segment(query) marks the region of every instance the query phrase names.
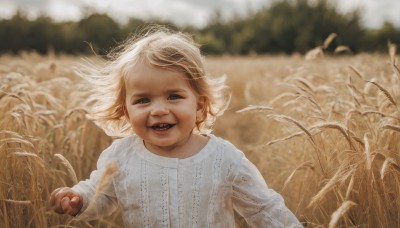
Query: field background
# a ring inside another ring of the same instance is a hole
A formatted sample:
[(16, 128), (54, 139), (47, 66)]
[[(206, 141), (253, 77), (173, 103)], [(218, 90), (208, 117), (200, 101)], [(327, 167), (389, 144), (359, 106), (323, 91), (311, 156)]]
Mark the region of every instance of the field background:
[[(284, 196), (287, 205), (306, 227), (400, 227), (400, 111), (400, 73), (393, 45), (389, 55), (364, 54), (339, 56), (321, 56), (308, 61), (301, 55), (286, 56), (206, 57), (207, 68), (212, 76), (226, 75), (232, 94), (232, 100), (228, 110), (216, 123), (214, 134), (229, 140), (246, 153), (261, 171), (269, 186)], [(73, 71), (82, 61), (82, 57), (48, 55), (43, 57), (33, 53), (24, 53), (17, 56), (0, 56), (0, 227), (118, 227), (122, 226), (118, 212), (109, 218), (89, 222), (79, 222), (66, 215), (56, 215), (48, 206), (49, 195), (56, 187), (69, 186), (86, 177), (94, 167), (99, 153), (113, 141), (107, 136), (91, 121), (86, 118), (88, 105), (85, 101), (89, 94), (88, 87)], [(238, 227), (245, 227), (239, 219)]]

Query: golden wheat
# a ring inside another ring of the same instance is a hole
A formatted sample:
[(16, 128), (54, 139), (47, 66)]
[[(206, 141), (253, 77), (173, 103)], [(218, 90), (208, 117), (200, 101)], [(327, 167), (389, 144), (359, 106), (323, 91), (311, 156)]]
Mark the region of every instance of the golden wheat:
[(92, 207), (94, 207), (99, 206), (96, 204), (99, 200), (100, 195), (104, 192), (107, 187), (112, 181), (112, 177), (117, 173), (118, 169), (117, 163), (115, 162), (109, 162), (106, 167), (99, 180), (95, 193), (88, 206), (86, 210), (90, 211)]
[[(331, 58), (325, 51), (335, 37), (335, 34), (326, 39), (324, 45), (317, 48), (307, 56), (308, 62), (302, 56), (216, 57), (207, 57), (207, 68), (211, 75), (227, 75), (227, 82), (232, 92), (231, 105), (224, 115), (217, 120), (214, 133), (231, 141), (245, 152), (258, 167), (269, 185), (284, 196), (287, 205), (307, 227), (400, 227), (400, 159), (398, 155), (400, 148), (400, 118), (398, 108), (400, 100), (400, 76), (395, 46), (389, 46), (390, 65), (386, 64), (388, 56), (373, 55), (337, 56)], [(33, 53), (24, 53), (19, 56), (0, 56), (0, 226), (5, 228), (16, 227), (123, 227), (119, 212), (106, 219), (98, 219), (89, 223), (76, 221), (67, 216), (61, 216), (52, 212), (47, 203), (51, 191), (58, 187), (72, 185), (79, 180), (87, 178), (91, 170), (95, 169), (99, 153), (113, 141), (92, 121), (86, 117), (91, 104), (87, 99), (90, 93), (89, 86), (78, 77), (73, 67), (79, 64), (79, 58), (64, 56), (40, 56)], [(97, 190), (97, 196), (116, 171), (115, 166), (103, 179)]]
[(332, 215), (331, 221), (329, 223), (329, 228), (337, 227), (336, 226), (340, 218), (341, 217), (353, 206), (357, 205), (357, 204), (351, 201), (345, 201)]
[(68, 173), (74, 184), (77, 184), (78, 182), (78, 180), (75, 172), (72, 166), (69, 162), (63, 155), (59, 154), (54, 154), (54, 157), (58, 159), (61, 163), (64, 167), (65, 166), (68, 172)]

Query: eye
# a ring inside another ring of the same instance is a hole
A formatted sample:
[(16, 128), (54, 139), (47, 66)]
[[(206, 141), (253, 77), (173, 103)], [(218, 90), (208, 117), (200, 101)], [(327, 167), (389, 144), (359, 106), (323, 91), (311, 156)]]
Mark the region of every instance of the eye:
[(168, 100), (175, 100), (183, 98), (183, 97), (177, 94), (172, 94), (168, 96)]
[(151, 102), (150, 101), (150, 99), (148, 98), (140, 98), (136, 100), (135, 100), (133, 104), (143, 104)]

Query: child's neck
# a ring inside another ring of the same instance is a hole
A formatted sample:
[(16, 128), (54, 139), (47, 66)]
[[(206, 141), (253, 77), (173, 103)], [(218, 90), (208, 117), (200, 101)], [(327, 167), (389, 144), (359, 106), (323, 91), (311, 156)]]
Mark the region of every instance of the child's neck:
[(144, 140), (144, 144), (147, 149), (151, 152), (157, 155), (165, 157), (182, 159), (187, 158), (193, 156), (202, 150), (207, 143), (210, 137), (206, 136), (197, 134), (191, 134), (188, 138), (186, 142), (179, 146), (167, 147), (153, 146), (155, 145), (147, 144)]

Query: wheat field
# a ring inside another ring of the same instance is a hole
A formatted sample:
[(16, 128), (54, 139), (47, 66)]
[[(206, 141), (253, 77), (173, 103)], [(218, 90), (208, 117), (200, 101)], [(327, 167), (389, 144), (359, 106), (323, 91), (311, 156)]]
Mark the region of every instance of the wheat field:
[[(282, 194), (288, 206), (306, 227), (400, 227), (400, 73), (394, 45), (387, 55), (365, 54), (337, 56), (327, 55), (307, 60), (301, 55), (286, 56), (206, 57), (206, 65), (210, 75), (226, 75), (232, 94), (231, 104), (225, 114), (216, 121), (214, 134), (229, 140), (246, 153), (249, 159), (255, 163), (271, 188)], [(78, 181), (86, 178), (95, 166), (99, 153), (113, 141), (99, 127), (86, 117), (89, 105), (84, 101), (89, 95), (89, 88), (73, 71), (82, 61), (82, 57), (48, 55), (43, 57), (33, 53), (23, 53), (18, 56), (0, 56), (0, 226), (5, 228), (16, 227), (122, 227), (122, 222), (118, 212), (108, 218), (87, 222), (76, 221), (66, 215), (58, 215), (49, 208), (48, 201), (51, 191), (58, 187), (72, 185)], [(245, 227), (238, 218), (238, 227)]]

